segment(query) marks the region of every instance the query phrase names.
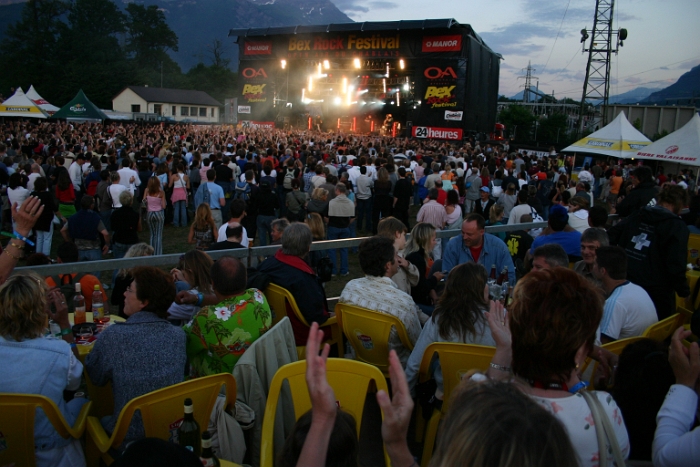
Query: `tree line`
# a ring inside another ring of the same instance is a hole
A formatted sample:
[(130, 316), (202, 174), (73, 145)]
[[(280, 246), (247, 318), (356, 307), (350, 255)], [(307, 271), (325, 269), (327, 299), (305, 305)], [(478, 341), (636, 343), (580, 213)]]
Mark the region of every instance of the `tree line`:
[(58, 106), (64, 105), (82, 88), (90, 99), (100, 108), (111, 109), (111, 99), (127, 85), (147, 85), (153, 87), (202, 90), (223, 103), (224, 99), (235, 95), (237, 74), (229, 70), (230, 60), (222, 55), (222, 41), (214, 39), (208, 48), (209, 64), (201, 63), (184, 73), (167, 52), (178, 50), (178, 36), (167, 24), (163, 13), (156, 5), (146, 6), (130, 2), (123, 12), (112, 0), (29, 0), (25, 5), (19, 21), (9, 26), (0, 46), (0, 92), (7, 98), (14, 87), (21, 86), (25, 91), (32, 84), (50, 102)]

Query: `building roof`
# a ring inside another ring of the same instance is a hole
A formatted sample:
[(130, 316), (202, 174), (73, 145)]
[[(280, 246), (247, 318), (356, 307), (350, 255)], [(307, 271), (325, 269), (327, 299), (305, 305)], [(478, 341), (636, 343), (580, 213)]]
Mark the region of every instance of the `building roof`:
[(478, 35), (469, 24), (460, 24), (456, 19), (427, 19), (423, 20), (411, 20), (364, 22), (338, 23), (323, 25), (303, 25), (279, 27), (236, 29), (230, 29), (228, 37), (261, 37), (279, 35), (304, 34), (343, 32), (363, 32), (393, 30), (402, 31), (436, 29), (459, 29), (466, 30), (467, 35), (475, 38), (479, 43), (488, 48), (484, 41)]
[(222, 107), (222, 104), (203, 91), (175, 89), (146, 87), (147, 86), (129, 86), (125, 89), (130, 89), (140, 97), (148, 102), (157, 102), (179, 104), (201, 105)]

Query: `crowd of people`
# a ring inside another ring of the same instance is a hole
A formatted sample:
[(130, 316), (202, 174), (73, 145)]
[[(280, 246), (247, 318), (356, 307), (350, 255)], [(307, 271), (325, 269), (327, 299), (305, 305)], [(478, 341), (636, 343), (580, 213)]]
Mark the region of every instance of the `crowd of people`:
[[(54, 399), (70, 424), (84, 400), (64, 400), (63, 390), (76, 390), (83, 370), (68, 322), (68, 303), (59, 290), (66, 280), (105, 290), (98, 273), (41, 278), (32, 273), (9, 274), (35, 237), (36, 252), (25, 259), (28, 265), (49, 264), (54, 225), (62, 225), (57, 262), (91, 261), (111, 253), (115, 258), (161, 255), (164, 225), (189, 229), (188, 241), (194, 246), (169, 273), (148, 266), (113, 271), (111, 300), (126, 323), (105, 328), (83, 365), (95, 385), (113, 384), (114, 412), (101, 422), (111, 432), (124, 405), (137, 396), (192, 378), (232, 371), (241, 354), (270, 328), (273, 318), (261, 284), (272, 282), (290, 291), (310, 328), (289, 312), (296, 345), (315, 348), (332, 333), (326, 323), (333, 315), (323, 285), (333, 275), (348, 276), (350, 247), (311, 252), (313, 241), (366, 237), (356, 250), (363, 277), (347, 281), (338, 300), (394, 316), (404, 324), (411, 348), (393, 330), (389, 337), (393, 397), (376, 395), (385, 415), (382, 436), (394, 464), (410, 466), (414, 459), (406, 442), (413, 397), (419, 393), (417, 372), (426, 347), (433, 342), (458, 342), (492, 346), (497, 349), (487, 374), (465, 378), (440, 435), (432, 465), (523, 465), (515, 455), (526, 452), (533, 465), (596, 465), (625, 458), (654, 461), (656, 466), (696, 465), (699, 430), (689, 431), (697, 405), (700, 357), (697, 344), (682, 346), (690, 331), (676, 330), (670, 348), (638, 342), (618, 360), (600, 345), (639, 335), (650, 325), (675, 313), (676, 294), (695, 307), (685, 275), (688, 235), (700, 228), (700, 202), (690, 173), (668, 176), (645, 167), (598, 161), (576, 172), (564, 156), (538, 158), (505, 144), (450, 143), (311, 132), (182, 125), (6, 123), (0, 148), (0, 183), (6, 180), (8, 204), (2, 215), (13, 235), (0, 257), (0, 357), (30, 362), (35, 374), (26, 378), (27, 366), (13, 366), (10, 378), (0, 382), (0, 392), (40, 393)], [(313, 409), (297, 465), (323, 465), (338, 411), (323, 371), (328, 348), (320, 356), (309, 355), (307, 378)], [(70, 457), (60, 457), (67, 444), (40, 415), (35, 432), (39, 465), (81, 465), (80, 445), (72, 444)], [(237, 259), (226, 255), (214, 262), (206, 252), (254, 246), (281, 245), (251, 272)], [(634, 368), (653, 364), (671, 376), (653, 387), (662, 397), (642, 398), (624, 388), (636, 383)], [(588, 392), (579, 369), (587, 358), (601, 361), (602, 382), (615, 381), (610, 391)], [(429, 404), (442, 404), (444, 376), (436, 363)], [(126, 441), (144, 437), (140, 417), (132, 419)], [(506, 436), (498, 428), (523, 422), (527, 434)], [(505, 289), (507, 314), (493, 289), (497, 282)], [(61, 327), (57, 337), (43, 332), (49, 318)], [(606, 417), (612, 429), (602, 443), (598, 435), (604, 421)], [(137, 237), (145, 221), (150, 231), (149, 245)], [(524, 225), (487, 234), (487, 226)], [(442, 230), (460, 230), (457, 236), (438, 238)], [(697, 337), (700, 324), (695, 313), (691, 328)], [(607, 214), (616, 212), (621, 219), (612, 226)], [(58, 355), (51, 365), (45, 363), (48, 351)]]

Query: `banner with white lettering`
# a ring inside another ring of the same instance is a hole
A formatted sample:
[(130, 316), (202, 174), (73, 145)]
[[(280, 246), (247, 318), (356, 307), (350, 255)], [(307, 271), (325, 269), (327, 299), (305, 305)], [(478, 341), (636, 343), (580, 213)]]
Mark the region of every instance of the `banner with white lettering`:
[(265, 62), (245, 60), (241, 60), (239, 71), (240, 94), (238, 100), (238, 113), (243, 113), (251, 115), (255, 120), (267, 120), (273, 118), (272, 111), (274, 96), (274, 76), (271, 75), (277, 70), (270, 62)]

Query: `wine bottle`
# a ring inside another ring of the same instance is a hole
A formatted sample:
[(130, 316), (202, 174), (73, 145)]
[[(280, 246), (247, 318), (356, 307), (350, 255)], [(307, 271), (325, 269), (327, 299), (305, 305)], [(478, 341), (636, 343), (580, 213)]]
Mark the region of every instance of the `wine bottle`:
[(178, 428), (177, 432), (179, 445), (193, 452), (198, 456), (200, 455), (201, 449), (200, 427), (194, 418), (193, 411), (193, 404), (191, 398), (186, 398), (184, 402), (184, 415), (182, 424)]
[(201, 446), (202, 450), (200, 458), (201, 463), (205, 467), (219, 467), (220, 463), (217, 457), (215, 456), (211, 447), (211, 436), (209, 431), (203, 431), (201, 439)]

